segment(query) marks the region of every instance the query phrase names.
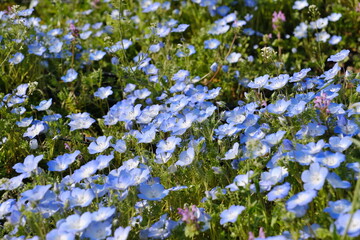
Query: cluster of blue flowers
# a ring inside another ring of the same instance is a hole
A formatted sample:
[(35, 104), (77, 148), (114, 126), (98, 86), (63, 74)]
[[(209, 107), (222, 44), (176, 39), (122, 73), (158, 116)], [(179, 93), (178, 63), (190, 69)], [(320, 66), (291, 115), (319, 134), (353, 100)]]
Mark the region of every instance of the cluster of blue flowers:
[[(346, 157), (346, 151), (354, 145), (352, 140), (360, 131), (357, 117), (360, 112), (359, 102), (349, 106), (336, 102), (343, 85), (337, 83), (337, 76), (342, 73), (341, 64), (347, 61), (350, 51), (344, 49), (326, 59), (330, 68), (318, 76), (310, 75), (312, 68), (305, 68), (292, 74), (265, 75), (239, 80), (245, 89), (246, 102), (240, 100), (235, 108), (226, 110), (216, 101), (221, 93), (221, 87), (213, 88), (198, 84), (202, 78), (185, 69), (176, 69), (169, 77), (165, 75), (156, 63), (157, 54), (165, 47), (166, 38), (173, 35), (185, 33), (192, 25), (171, 19), (157, 23), (148, 29), (149, 36), (159, 40), (148, 47), (146, 51), (138, 51), (128, 65), (122, 65), (117, 52), (125, 52), (135, 44), (135, 39), (125, 39), (101, 48), (79, 43), (90, 39), (111, 36), (112, 28), (100, 22), (81, 26), (74, 20), (69, 20), (70, 29), (52, 28), (41, 24), (41, 18), (31, 17), (34, 8), (21, 11), (0, 12), (0, 20), (3, 26), (22, 25), (36, 32), (25, 39), (14, 39), (27, 50), (12, 54), (7, 60), (10, 65), (19, 65), (27, 58), (37, 56), (45, 68), (49, 67), (50, 59), (76, 59), (66, 63), (64, 70), (57, 80), (69, 86), (80, 79), (83, 68), (107, 61), (129, 74), (135, 72), (141, 74), (151, 86), (169, 86), (159, 91), (132, 83), (126, 83), (121, 99), (115, 101), (102, 118), (97, 118), (88, 112), (74, 112), (64, 116), (53, 111), (53, 98), (42, 100), (35, 105), (28, 105), (37, 87), (35, 83), (25, 83), (18, 86), (10, 93), (1, 98), (0, 107), (18, 117), (16, 125), (31, 149), (36, 153), (43, 139), (57, 141), (62, 135), (58, 126), (65, 125), (70, 135), (100, 126), (108, 129), (121, 126), (122, 133), (112, 134), (105, 130), (97, 136), (84, 138), (85, 148), (73, 148), (67, 145), (64, 152), (49, 160), (46, 154), (30, 154), (12, 167), (17, 176), (0, 181), (0, 191), (18, 193), (17, 197), (9, 198), (0, 203), (0, 219), (12, 227), (3, 239), (64, 239), (68, 240), (80, 238), (116, 240), (127, 239), (133, 229), (139, 231), (141, 239), (162, 239), (170, 237), (173, 230), (184, 224), (193, 224), (199, 232), (209, 231), (212, 219), (205, 208), (194, 208), (180, 211), (183, 218), (177, 221), (166, 213), (147, 226), (142, 225), (145, 212), (180, 191), (186, 191), (192, 186), (180, 185), (170, 186), (156, 175), (156, 167), (174, 175), (195, 165), (205, 164), (201, 159), (209, 149), (208, 142), (223, 150), (216, 160), (218, 164), (207, 170), (221, 176), (228, 162), (234, 176), (227, 185), (211, 186), (212, 190), (203, 193), (202, 203), (213, 202), (219, 197), (230, 197), (236, 192), (247, 190), (252, 194), (258, 194), (269, 203), (282, 203), (287, 212), (298, 218), (305, 217), (323, 189), (352, 189), (360, 174), (360, 163)], [(329, 214), (331, 226), (321, 226), (316, 221), (303, 228), (301, 239), (313, 238), (317, 228), (328, 228), (340, 235), (360, 237), (360, 209), (353, 209), (352, 203), (341, 194), (335, 194), (324, 209), (315, 209)], [(224, 44), (216, 36), (247, 25), (253, 19), (251, 14), (243, 16), (243, 20), (228, 6), (222, 5), (216, 0), (193, 0), (192, 4), (207, 8), (213, 19), (218, 18), (208, 30), (208, 39), (202, 42), (203, 51), (214, 51)], [(294, 36), (299, 39), (307, 37), (308, 28), (317, 29), (316, 40), (325, 43), (331, 36), (324, 30), (329, 22), (337, 22), (342, 16), (338, 13), (296, 26)], [(246, 213), (248, 206), (238, 204), (225, 207), (217, 214), (218, 224), (225, 228), (236, 222), (240, 215)], [(33, 232), (26, 236), (19, 233), (33, 225), (29, 212), (50, 223), (51, 228), (40, 234)], [(172, 3), (143, 0), (140, 11), (145, 15), (158, 11), (170, 11)], [(227, 72), (240, 61), (253, 62), (253, 57), (230, 50), (224, 61), (230, 66), (222, 65), (222, 71)], [(110, 96), (115, 96), (115, 86), (100, 86), (90, 96), (101, 102), (107, 102)], [(118, 20), (126, 16), (137, 26), (140, 17), (130, 10), (121, 12), (110, 5), (112, 20)], [(189, 58), (197, 53), (196, 45), (184, 44), (173, 54), (179, 58)], [(134, 202), (132, 217), (119, 224), (122, 214), (118, 207), (130, 199)], [(262, 91), (278, 93), (291, 88), (295, 94), (287, 96), (280, 94), (270, 100), (260, 95)], [(293, 239), (289, 230), (275, 236), (257, 239)], [(251, 27), (242, 29), (247, 36), (265, 36)], [(299, 11), (309, 6), (306, 0), (294, 2), (293, 8)], [(341, 37), (334, 35), (328, 42), (335, 45), (341, 41)], [(256, 9), (256, 1), (247, 0), (245, 6)], [(115, 166), (112, 162), (121, 155), (122, 166)], [(301, 122), (301, 127), (297, 129), (291, 127), (291, 121)], [(262, 170), (258, 170), (254, 161), (263, 162)], [(215, 123), (210, 131), (203, 131), (210, 122)], [(312, 114), (313, 118), (305, 123), (303, 116)], [(214, 73), (220, 66), (216, 63), (210, 68)], [(257, 94), (257, 100), (251, 99), (251, 94)], [(92, 9), (81, 14), (91, 15)], [(0, 146), (6, 143), (6, 138), (1, 140)], [(93, 4), (107, 4), (107, 0)], [(175, 209), (183, 206), (170, 206)]]

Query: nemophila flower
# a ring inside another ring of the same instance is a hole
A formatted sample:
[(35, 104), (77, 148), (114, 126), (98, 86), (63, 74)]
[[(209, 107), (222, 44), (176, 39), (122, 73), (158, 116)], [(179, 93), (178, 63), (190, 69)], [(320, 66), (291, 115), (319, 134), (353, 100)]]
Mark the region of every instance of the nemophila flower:
[(149, 128), (148, 127), (143, 129), (141, 132), (137, 130), (135, 135), (138, 140), (139, 143), (150, 143), (154, 140), (156, 135), (156, 131), (157, 131), (155, 126), (154, 125)]
[(226, 61), (228, 61), (230, 63), (235, 63), (239, 61), (239, 60), (242, 55), (240, 53), (232, 52), (228, 57), (227, 55)]
[(164, 43), (160, 42), (159, 43), (151, 45), (150, 44), (149, 51), (154, 53), (159, 52), (162, 47), (164, 47)]
[(18, 127), (27, 127), (33, 122), (33, 118), (32, 116), (28, 118), (23, 118), (21, 121), (17, 121), (16, 124)]
[(258, 77), (254, 79), (254, 82), (250, 82), (248, 85), (248, 87), (253, 88), (260, 88), (264, 87), (267, 83), (269, 78), (269, 75), (266, 74), (266, 75)]
[(168, 238), (170, 236), (172, 229), (174, 229), (178, 224), (179, 223), (169, 219), (168, 220), (167, 214), (165, 214), (161, 216), (159, 221), (155, 223), (149, 228), (146, 230), (142, 230), (145, 232), (140, 232), (140, 236), (144, 237), (145, 238), (164, 239)]
[(92, 61), (98, 61), (100, 60), (105, 56), (106, 52), (100, 50), (96, 50), (92, 52), (91, 52), (89, 56), (89, 59)]
[(349, 137), (338, 137), (334, 136), (329, 138), (329, 142), (331, 150), (337, 152), (342, 152), (346, 150), (352, 143), (351, 138)]
[(16, 89), (14, 89), (14, 93), (18, 96), (21, 96), (19, 97), (26, 95), (26, 92), (29, 86), (29, 84), (27, 83), (23, 84), (22, 84), (16, 87)]
[(55, 158), (55, 159), (50, 161), (47, 163), (49, 172), (50, 171), (63, 171), (67, 169), (69, 165), (75, 161), (77, 156), (81, 153), (79, 152), (81, 151), (77, 150), (70, 154), (68, 153), (63, 154), (65, 155), (60, 155)]
[(320, 167), (319, 163), (312, 163), (309, 170), (306, 170), (302, 172), (301, 178), (304, 183), (304, 189), (307, 190), (316, 189), (314, 190), (319, 190), (323, 187), (326, 177), (328, 173), (328, 169), (324, 167)]
[(219, 40), (215, 39), (211, 39), (209, 40), (205, 40), (204, 43), (205, 47), (204, 45), (204, 49), (217, 49), (218, 47), (221, 43)]
[(325, 208), (324, 211), (325, 212), (329, 213), (332, 218), (335, 219), (336, 219), (342, 214), (348, 213), (351, 209), (351, 202), (345, 199), (340, 199), (342, 200), (334, 201), (329, 201), (328, 203), (329, 207)]
[(61, 52), (63, 44), (63, 42), (62, 42), (58, 39), (55, 38), (51, 40), (50, 43), (49, 52), (52, 53), (57, 53)]
[(269, 90), (276, 90), (281, 88), (285, 86), (289, 79), (289, 75), (287, 74), (282, 74), (277, 77), (272, 78), (268, 80), (268, 81), (264, 87), (265, 88)]
[(156, 28), (153, 29), (154, 34), (160, 37), (165, 37), (170, 33), (171, 29), (171, 28), (165, 25), (163, 25), (159, 24)]
[(158, 183), (157, 183), (150, 185), (143, 183), (139, 186), (140, 195), (139, 193), (138, 196), (138, 197), (142, 199), (154, 201), (162, 200), (161, 199), (168, 195), (169, 191), (170, 190), (165, 190), (164, 186), (162, 184)]
[(326, 60), (329, 61), (334, 62), (338, 62), (342, 61), (349, 55), (350, 51), (351, 50), (343, 50), (334, 55), (332, 55)]
[(283, 114), (287, 109), (290, 106), (291, 102), (284, 99), (282, 99), (277, 101), (273, 104), (268, 104), (266, 108), (269, 113), (278, 114)]
[(126, 147), (126, 143), (125, 141), (120, 139), (121, 140), (117, 140), (115, 144), (110, 144), (115, 150), (116, 151), (120, 153), (124, 153), (125, 152), (127, 148)]
[(267, 194), (268, 200), (269, 201), (275, 201), (277, 199), (281, 199), (287, 196), (291, 188), (291, 185), (287, 182), (286, 182), (283, 184), (275, 187)]
[(279, 130), (278, 132), (271, 134), (267, 135), (264, 140), (269, 146), (274, 146), (278, 144), (282, 139), (286, 133), (286, 131), (283, 131)]
[(151, 90), (150, 92), (147, 88), (143, 88), (143, 89), (136, 90), (133, 92), (134, 96), (135, 96), (139, 99), (144, 99), (150, 96), (151, 94)]
[(72, 189), (68, 198), (70, 205), (71, 208), (78, 206), (82, 207), (86, 207), (90, 205), (95, 197), (95, 195), (92, 189), (81, 189), (76, 187)]
[(45, 132), (47, 130), (47, 126), (44, 122), (40, 121), (34, 121), (31, 127), (27, 128), (27, 130), (23, 135), (23, 137), (30, 137), (28, 138), (32, 139), (41, 133)]
[(307, 36), (307, 31), (308, 25), (306, 23), (302, 22), (301, 24), (296, 27), (295, 26), (294, 32), (294, 36), (299, 39), (306, 38)]
[(124, 228), (120, 226), (120, 227), (116, 229), (114, 233), (114, 237), (108, 237), (107, 240), (126, 240), (128, 236), (130, 231), (131, 231), (131, 227), (129, 226), (125, 228)]
[(325, 28), (328, 24), (328, 19), (326, 18), (320, 18), (316, 20), (314, 25), (316, 25), (314, 26), (318, 29), (322, 29)]
[(357, 210), (355, 213), (341, 214), (335, 222), (335, 224), (337, 231), (340, 235), (344, 235), (346, 234), (351, 237), (358, 237), (360, 234), (360, 210)]
[(11, 113), (15, 114), (20, 115), (24, 114), (26, 112), (26, 108), (21, 106), (22, 107), (13, 108), (11, 111)]
[(95, 162), (97, 162), (97, 169), (100, 170), (101, 170), (108, 167), (110, 162), (114, 157), (114, 155), (100, 155), (96, 157)]
[(297, 0), (299, 1), (295, 1), (293, 6), (292, 7), (292, 8), (297, 10), (301, 10), (309, 5), (307, 1), (308, 0)]
[(288, 174), (288, 170), (284, 167), (282, 167), (278, 166), (280, 167), (275, 167), (271, 169), (267, 172), (263, 172), (261, 175), (261, 180), (259, 183), (261, 192), (262, 191), (269, 191), (273, 185), (283, 181), (286, 176), (287, 178)]
[(16, 163), (13, 167), (14, 170), (18, 173), (25, 173), (29, 174), (33, 171), (37, 169), (39, 161), (41, 161), (43, 157), (43, 155), (36, 156), (36, 157), (33, 155), (29, 155), (24, 159), (24, 163)]
[(135, 184), (135, 180), (132, 174), (127, 170), (121, 170), (116, 176), (114, 175), (109, 175), (108, 181), (107, 184), (110, 188), (119, 190), (123, 191), (127, 189), (129, 187)]
[(50, 100), (43, 100), (38, 104), (40, 105), (33, 107), (37, 110), (40, 111), (44, 111), (46, 110), (51, 106), (52, 102), (52, 98), (48, 99)]
[(53, 228), (46, 236), (46, 240), (74, 240), (75, 238), (75, 237), (74, 233), (70, 233), (64, 230), (54, 229)]
[(233, 205), (228, 209), (223, 211), (222, 212), (220, 215), (221, 219), (220, 220), (220, 224), (223, 225), (226, 223), (230, 222), (234, 223), (237, 219), (240, 214), (245, 210), (245, 206)]
[(23, 179), (28, 177), (30, 175), (26, 174), (21, 174), (19, 175), (14, 177), (7, 180), (5, 180), (5, 182), (0, 185), (0, 190), (13, 190), (17, 188), (21, 185), (23, 184)]
[(301, 81), (305, 76), (306, 78), (307, 73), (312, 70), (310, 69), (312, 68), (305, 68), (307, 69), (303, 69), (299, 72), (294, 73), (292, 77), (291, 77), (289, 82), (297, 82)]
[(37, 56), (42, 56), (43, 54), (46, 50), (46, 49), (42, 44), (38, 42), (34, 42), (33, 44), (28, 45), (28, 51), (30, 54), (39, 55)]
[(299, 101), (294, 99), (290, 101), (292, 102), (291, 103), (287, 109), (287, 114), (286, 112), (285, 116), (292, 117), (293, 117), (301, 113), (305, 110), (306, 102), (301, 100)]
[(113, 94), (112, 87), (110, 86), (106, 87), (100, 87), (94, 94), (94, 96), (100, 98), (100, 99), (104, 99), (108, 97), (109, 95)]
[(142, 6), (143, 10), (142, 12), (145, 13), (153, 12), (157, 10), (161, 5), (161, 3), (157, 2), (149, 4), (147, 4)]
[(74, 214), (67, 217), (58, 227), (59, 231), (63, 231), (71, 233), (76, 233), (84, 230), (89, 226), (92, 221), (92, 215), (90, 212), (86, 212), (81, 215), (81, 216), (77, 214)]
[(235, 158), (236, 158), (237, 154), (238, 156), (239, 148), (239, 143), (237, 142), (235, 143), (234, 143), (233, 147), (227, 152), (225, 154), (224, 158), (221, 159), (223, 160), (231, 160)]
[(342, 14), (340, 13), (333, 13), (327, 17), (328, 20), (334, 22), (338, 21), (342, 16)]
[(180, 50), (177, 51), (176, 54), (177, 57), (187, 57), (192, 55), (196, 53), (195, 46), (189, 44), (189, 45), (184, 46), (186, 47), (185, 52), (184, 52)]
[(82, 235), (81, 234), (82, 238), (86, 238), (92, 240), (97, 240), (104, 239), (108, 236), (111, 235), (111, 229), (112, 225), (111, 221), (99, 222), (94, 222), (94, 221), (89, 224), (89, 225), (84, 231)]
[(85, 112), (84, 113), (80, 113), (68, 115), (67, 117), (68, 117), (72, 120), (68, 124), (70, 127), (70, 131), (73, 131), (79, 129), (88, 129), (95, 121), (95, 120), (91, 118), (89, 113)]
[(106, 221), (107, 220), (113, 216), (116, 210), (116, 208), (108, 207), (100, 207), (98, 210), (92, 213), (92, 220), (98, 222)]
[(189, 147), (186, 151), (181, 152), (179, 156), (179, 160), (175, 163), (175, 165), (180, 166), (186, 166), (192, 163), (194, 159), (195, 155), (195, 151), (193, 147)]
[(334, 130), (335, 133), (342, 134), (346, 136), (353, 136), (359, 133), (359, 126), (352, 120), (347, 119), (344, 115), (338, 115), (337, 118), (338, 118), (337, 125)]
[(157, 145), (156, 154), (166, 153), (170, 153), (174, 152), (175, 149), (177, 145), (179, 145), (181, 141), (181, 138), (175, 137), (176, 136), (172, 136), (164, 140), (160, 140)]
[(327, 178), (326, 178), (330, 185), (334, 188), (346, 189), (351, 187), (351, 186), (350, 182), (343, 180), (335, 173), (334, 172), (330, 172), (327, 176)]
[(338, 44), (342, 39), (342, 37), (337, 35), (333, 35), (329, 40), (329, 44), (334, 45)]
[(64, 82), (71, 82), (77, 78), (78, 74), (74, 69), (70, 68), (67, 72), (66, 75), (61, 77), (61, 80)]
[(302, 192), (300, 192), (294, 195), (290, 198), (288, 200), (286, 203), (286, 206), (287, 210), (291, 210), (296, 208), (297, 207), (301, 207), (306, 206), (316, 197), (317, 193), (317, 191), (312, 189), (311, 190), (307, 190)]
[(179, 81), (184, 81), (190, 76), (190, 72), (186, 70), (179, 70), (178, 72), (173, 75), (172, 80)]
[(176, 28), (174, 28), (170, 31), (173, 32), (183, 32), (191, 25), (185, 24), (181, 24)]
[(207, 32), (210, 34), (215, 35), (219, 35), (227, 32), (230, 28), (230, 26), (224, 23), (219, 23), (221, 22), (217, 23)]
[(92, 160), (81, 166), (79, 169), (75, 170), (71, 177), (74, 181), (76, 183), (80, 182), (80, 181), (93, 175), (98, 169), (99, 162), (95, 160)]
[(112, 138), (112, 136), (107, 137), (105, 136), (100, 136), (93, 142), (89, 145), (88, 149), (90, 154), (94, 154), (102, 152), (107, 149), (110, 145), (110, 141)]
[(21, 193), (22, 199), (24, 201), (38, 201), (42, 200), (46, 193), (51, 187), (52, 185), (49, 184), (49, 185), (42, 186), (44, 185), (38, 185), (33, 188), (33, 189), (25, 191), (26, 192)]
[(329, 168), (335, 168), (339, 167), (342, 162), (345, 161), (345, 155), (341, 153), (338, 152), (334, 153), (329, 151), (324, 151), (326, 152), (322, 152), (316, 155), (316, 161), (321, 163), (325, 166)]
[(13, 64), (15, 65), (20, 63), (24, 59), (24, 55), (22, 53), (18, 52), (19, 53), (14, 53), (16, 54), (12, 55), (13, 57), (9, 59), (9, 63)]
[(330, 34), (329, 34), (325, 31), (324, 30), (321, 32), (315, 33), (316, 41), (319, 42), (325, 42), (330, 38)]

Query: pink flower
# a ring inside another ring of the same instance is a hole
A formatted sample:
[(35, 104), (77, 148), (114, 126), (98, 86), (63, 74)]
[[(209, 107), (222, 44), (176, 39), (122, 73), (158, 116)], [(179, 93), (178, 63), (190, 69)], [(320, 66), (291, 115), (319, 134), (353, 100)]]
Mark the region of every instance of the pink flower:
[(285, 22), (286, 20), (286, 16), (285, 18), (284, 12), (283, 14), (280, 10), (278, 13), (275, 11), (274, 10), (272, 21), (272, 26), (275, 31), (278, 30), (279, 26), (280, 26), (281, 22)]
[(331, 100), (327, 98), (327, 94), (323, 92), (321, 92), (320, 96), (316, 96), (314, 100), (315, 105), (313, 106), (316, 108), (320, 110), (321, 111), (326, 111), (324, 112), (328, 113), (330, 112), (328, 108), (330, 104)]

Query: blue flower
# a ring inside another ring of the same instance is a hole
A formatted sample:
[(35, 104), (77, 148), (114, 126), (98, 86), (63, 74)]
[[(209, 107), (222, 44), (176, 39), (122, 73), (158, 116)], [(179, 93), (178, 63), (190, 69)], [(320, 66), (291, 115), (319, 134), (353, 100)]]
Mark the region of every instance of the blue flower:
[(204, 41), (204, 45), (205, 45), (204, 49), (217, 49), (218, 47), (221, 43), (219, 40), (215, 39), (212, 39)]
[(33, 189), (25, 191), (26, 192), (21, 193), (22, 199), (24, 201), (38, 201), (42, 200), (46, 193), (51, 187), (52, 185), (49, 184), (44, 186), (40, 185), (35, 186)]
[(95, 195), (92, 189), (81, 189), (76, 187), (72, 189), (68, 198), (70, 205), (71, 208), (78, 206), (82, 207), (86, 207), (90, 205), (95, 197)]
[(225, 59), (230, 63), (234, 63), (238, 62), (240, 58), (242, 55), (239, 53), (233, 52)]
[(332, 151), (341, 152), (345, 151), (352, 143), (351, 138), (349, 137), (336, 137), (332, 136), (334, 137), (330, 137), (329, 141), (330, 147)]
[(285, 112), (287, 109), (289, 105), (290, 107), (291, 101), (287, 101), (284, 99), (280, 99), (282, 100), (278, 100), (275, 104), (269, 104), (266, 109), (270, 113), (277, 114), (281, 114)]
[(78, 74), (74, 69), (70, 68), (67, 72), (66, 75), (61, 77), (61, 80), (64, 82), (71, 82), (77, 78)]
[(223, 211), (222, 212), (220, 215), (221, 219), (220, 220), (220, 224), (223, 225), (226, 223), (230, 222), (234, 223), (237, 219), (240, 214), (245, 210), (245, 206), (233, 205), (228, 209)]
[(177, 28), (173, 28), (171, 32), (183, 32), (191, 25), (185, 24), (180, 24)]
[(98, 222), (92, 221), (89, 225), (85, 230), (81, 236), (81, 238), (87, 238), (91, 240), (105, 239), (106, 237), (110, 235), (112, 231), (111, 230), (112, 225), (111, 221)]
[(108, 97), (109, 95), (113, 94), (112, 87), (110, 86), (106, 87), (100, 87), (94, 94), (94, 96), (100, 98), (100, 99), (104, 99)]
[(24, 163), (18, 163), (13, 166), (13, 170), (14, 168), (17, 173), (24, 173), (28, 174), (37, 169), (39, 161), (41, 161), (43, 157), (43, 155), (36, 156), (36, 157), (33, 155), (29, 155), (24, 159)]
[(138, 197), (142, 199), (154, 201), (162, 200), (161, 199), (168, 195), (169, 191), (170, 190), (165, 190), (164, 186), (162, 184), (158, 183), (157, 183), (150, 185), (143, 183), (141, 183), (139, 188), (140, 194), (138, 194)]
[(300, 192), (294, 195), (290, 198), (288, 200), (286, 203), (286, 206), (287, 210), (292, 210), (296, 208), (297, 207), (302, 207), (306, 206), (316, 197), (317, 193), (317, 191), (312, 189), (311, 190), (307, 190), (302, 192)]
[(77, 214), (74, 214), (67, 217), (58, 227), (59, 231), (63, 231), (75, 234), (76, 233), (84, 230), (89, 226), (92, 221), (92, 216), (90, 212), (86, 212), (81, 215), (81, 216)]
[[(351, 214), (341, 214), (337, 220), (336, 219), (335, 224), (337, 231), (340, 235), (344, 235), (346, 234), (351, 237), (358, 237), (360, 234), (360, 210), (357, 210), (355, 213)], [(345, 232), (347, 228), (347, 233)]]
[(268, 200), (269, 201), (273, 201), (277, 199), (281, 199), (287, 196), (291, 188), (291, 185), (287, 182), (286, 182), (283, 184), (275, 187), (267, 194)]
[(47, 49), (40, 44), (41, 43), (35, 42), (32, 44), (28, 45), (28, 51), (30, 54), (34, 54), (39, 56), (43, 56), (42, 55), (46, 50)]
[(9, 59), (9, 61), (10, 63), (15, 65), (21, 62), (22, 62), (23, 58), (24, 60), (24, 55), (22, 53), (18, 52), (19, 53), (15, 53), (12, 58)]
[(288, 74), (282, 74), (277, 77), (276, 77), (269, 79), (267, 83), (264, 87), (265, 88), (269, 90), (276, 90), (281, 88), (285, 86), (289, 80), (289, 78), (290, 78)]
[(50, 100), (44, 100), (40, 102), (38, 106), (34, 107), (36, 110), (40, 111), (44, 111), (46, 110), (51, 106), (52, 102), (52, 98), (48, 99)]
[(348, 213), (351, 209), (351, 202), (347, 200), (343, 199), (333, 202), (333, 201), (328, 201), (329, 207), (325, 208), (324, 211), (325, 212), (329, 213), (330, 215), (333, 219), (337, 219), (340, 215), (341, 214)]
[(301, 178), (304, 183), (304, 189), (307, 190), (316, 189), (314, 190), (319, 190), (323, 187), (326, 177), (328, 173), (328, 169), (324, 167), (319, 167), (321, 166), (317, 163), (312, 163), (309, 170), (306, 170), (302, 173)]
[(225, 154), (224, 158), (221, 159), (223, 160), (230, 160), (236, 158), (237, 155), (239, 151), (239, 144), (240, 143), (236, 142), (231, 149), (227, 152)]
[(81, 153), (79, 152), (81, 151), (77, 150), (70, 154), (68, 153), (63, 154), (65, 155), (60, 155), (55, 158), (55, 159), (50, 161), (47, 163), (49, 172), (50, 171), (63, 171), (67, 169), (69, 165), (75, 161), (77, 156)]
[(346, 189), (350, 188), (351, 186), (350, 182), (341, 180), (341, 179), (336, 173), (332, 172), (330, 172), (327, 177), (327, 180), (333, 188), (337, 188)]
[(102, 152), (107, 149), (110, 145), (110, 141), (112, 138), (112, 136), (107, 137), (105, 136), (100, 136), (93, 142), (89, 145), (88, 149), (90, 154), (94, 154)]
[(248, 87), (252, 88), (256, 88), (258, 89), (263, 87), (267, 84), (269, 77), (269, 75), (267, 74), (262, 76), (261, 76), (254, 79), (254, 82), (250, 82), (248, 85)]
[(179, 156), (179, 160), (175, 163), (175, 165), (182, 166), (186, 166), (190, 164), (191, 164), (194, 159), (195, 155), (195, 151), (193, 147), (191, 147), (185, 151), (181, 152)]
[(329, 151), (324, 151), (326, 152), (322, 152), (316, 155), (316, 161), (320, 162), (324, 165), (329, 168), (335, 168), (339, 167), (342, 162), (345, 161), (345, 155), (339, 152), (333, 153)]
[(98, 61), (102, 59), (106, 53), (107, 52), (104, 52), (100, 50), (96, 50), (92, 52), (91, 52), (89, 56), (89, 59), (92, 61)]
[(338, 62), (342, 61), (343, 60), (349, 55), (350, 51), (351, 50), (343, 50), (334, 55), (331, 55), (327, 60), (327, 61)]
[(120, 227), (116, 229), (114, 233), (114, 237), (108, 237), (107, 240), (126, 240), (131, 229), (131, 227), (129, 226), (125, 228), (124, 228), (120, 226)]

